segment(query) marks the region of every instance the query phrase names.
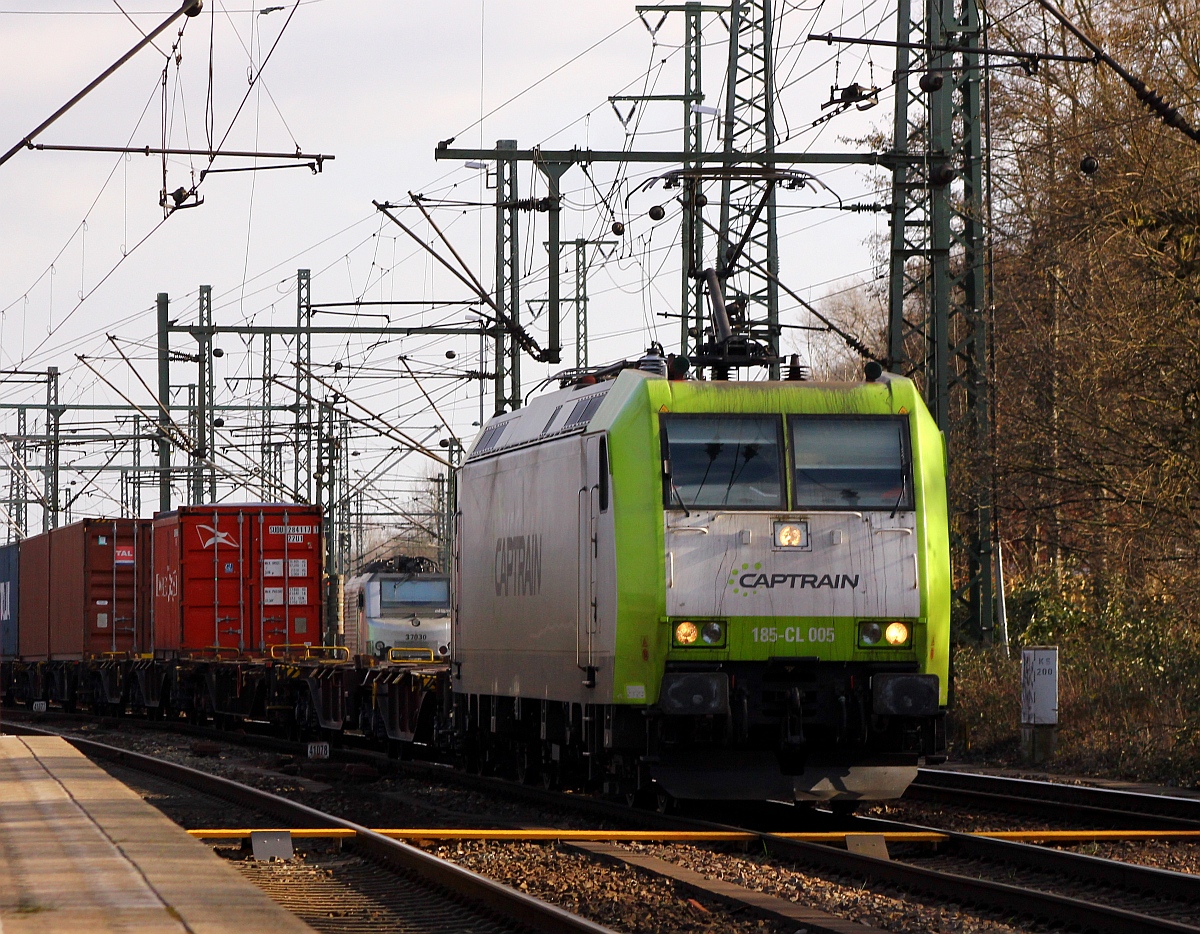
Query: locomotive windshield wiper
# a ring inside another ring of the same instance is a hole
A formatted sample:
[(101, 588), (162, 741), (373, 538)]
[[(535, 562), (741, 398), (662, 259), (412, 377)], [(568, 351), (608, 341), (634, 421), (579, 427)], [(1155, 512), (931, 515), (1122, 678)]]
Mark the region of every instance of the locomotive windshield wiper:
[(686, 505), (679, 490), (672, 480), (669, 480), (670, 486), (675, 495), (678, 500), (681, 507), (685, 513), (685, 516), (690, 518), (691, 514)]
[[(734, 485), (740, 478), (750, 460), (757, 456), (759, 449), (759, 444), (749, 443), (742, 452), (740, 441), (734, 455), (734, 467), (727, 485), (723, 502), (728, 505), (728, 499)], [(737, 459), (740, 452), (743, 461), (741, 467), (737, 467)]]
[(711, 442), (705, 445), (705, 452), (709, 459), (709, 461), (696, 493), (696, 499), (698, 500), (703, 489), (706, 484), (709, 474), (717, 459), (720, 455), (724, 445), (718, 442)]

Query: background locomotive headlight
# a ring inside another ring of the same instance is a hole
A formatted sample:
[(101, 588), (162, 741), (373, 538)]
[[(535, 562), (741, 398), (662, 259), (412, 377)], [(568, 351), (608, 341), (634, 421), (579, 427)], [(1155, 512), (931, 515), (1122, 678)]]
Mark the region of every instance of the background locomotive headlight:
[(676, 642), (681, 645), (690, 645), (696, 642), (699, 635), (699, 630), (695, 623), (689, 621), (681, 622), (676, 625), (674, 634)]
[(863, 645), (872, 646), (878, 644), (883, 637), (883, 630), (881, 626), (878, 622), (861, 622), (859, 625), (859, 636), (860, 640)]
[(774, 526), (775, 544), (779, 547), (795, 548), (806, 547), (808, 543), (807, 527), (804, 523), (790, 522), (776, 522)]
[(899, 646), (905, 644), (908, 640), (910, 635), (910, 631), (907, 624), (900, 622), (892, 622), (887, 627), (885, 633), (885, 638), (888, 644), (892, 646)]
[(709, 621), (702, 626), (701, 633), (701, 638), (703, 642), (709, 645), (720, 645), (724, 640), (725, 635), (724, 628), (724, 623), (717, 621)]

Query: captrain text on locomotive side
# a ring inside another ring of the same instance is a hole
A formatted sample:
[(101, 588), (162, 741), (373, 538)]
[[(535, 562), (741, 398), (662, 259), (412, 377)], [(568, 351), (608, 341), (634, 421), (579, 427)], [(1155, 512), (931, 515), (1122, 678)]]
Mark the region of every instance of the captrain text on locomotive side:
[(468, 767), (602, 789), (634, 800), (655, 794), (683, 799), (869, 800), (896, 797), (915, 776), (917, 764), (944, 758), (950, 636), (950, 574), (944, 440), (911, 380), (877, 372), (859, 383), (669, 379), (664, 368), (633, 363), (578, 377), (483, 426), (458, 472), (453, 568), (411, 565), (367, 569), (346, 588), (344, 645), (325, 645), (320, 512), (309, 506), (277, 504), (191, 506), (147, 520), (87, 520), (0, 549), (0, 673), (5, 701), (218, 722), (265, 721), (291, 736), (331, 737), (359, 731), (399, 752), (454, 760)]

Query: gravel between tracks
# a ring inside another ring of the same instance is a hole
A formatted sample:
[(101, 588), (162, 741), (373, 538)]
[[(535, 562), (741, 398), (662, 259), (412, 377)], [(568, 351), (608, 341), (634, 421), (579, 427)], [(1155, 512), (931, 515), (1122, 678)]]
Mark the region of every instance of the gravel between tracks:
[(706, 898), (693, 896), (689, 890), (667, 879), (633, 870), (611, 867), (551, 844), (505, 843), (466, 841), (459, 844), (425, 846), (426, 851), (617, 930), (655, 934), (678, 932), (729, 932), (739, 934), (794, 934), (797, 925), (746, 917), (736, 919), (728, 909)]
[(911, 900), (907, 893), (882, 889), (867, 891), (859, 879), (834, 875), (815, 876), (768, 857), (734, 854), (701, 847), (628, 844), (628, 849), (658, 857), (713, 878), (717, 878), (838, 916), (891, 931), (936, 934), (1009, 934), (1027, 931), (1044, 931), (1050, 929), (1032, 925), (1017, 926), (977, 916), (953, 906), (929, 905)]

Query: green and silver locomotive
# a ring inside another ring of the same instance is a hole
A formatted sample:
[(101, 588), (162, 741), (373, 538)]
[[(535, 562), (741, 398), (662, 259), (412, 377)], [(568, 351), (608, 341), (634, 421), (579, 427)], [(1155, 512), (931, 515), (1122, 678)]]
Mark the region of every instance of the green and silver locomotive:
[(454, 587), (452, 688), (456, 734), (468, 758), (553, 782), (579, 777), (631, 798), (651, 793), (682, 799), (870, 800), (897, 797), (915, 776), (918, 763), (943, 757), (950, 626), (950, 577), (944, 440), (912, 381), (887, 374), (862, 382), (676, 380), (632, 366), (581, 380), (491, 421), (478, 436), (461, 468)]

